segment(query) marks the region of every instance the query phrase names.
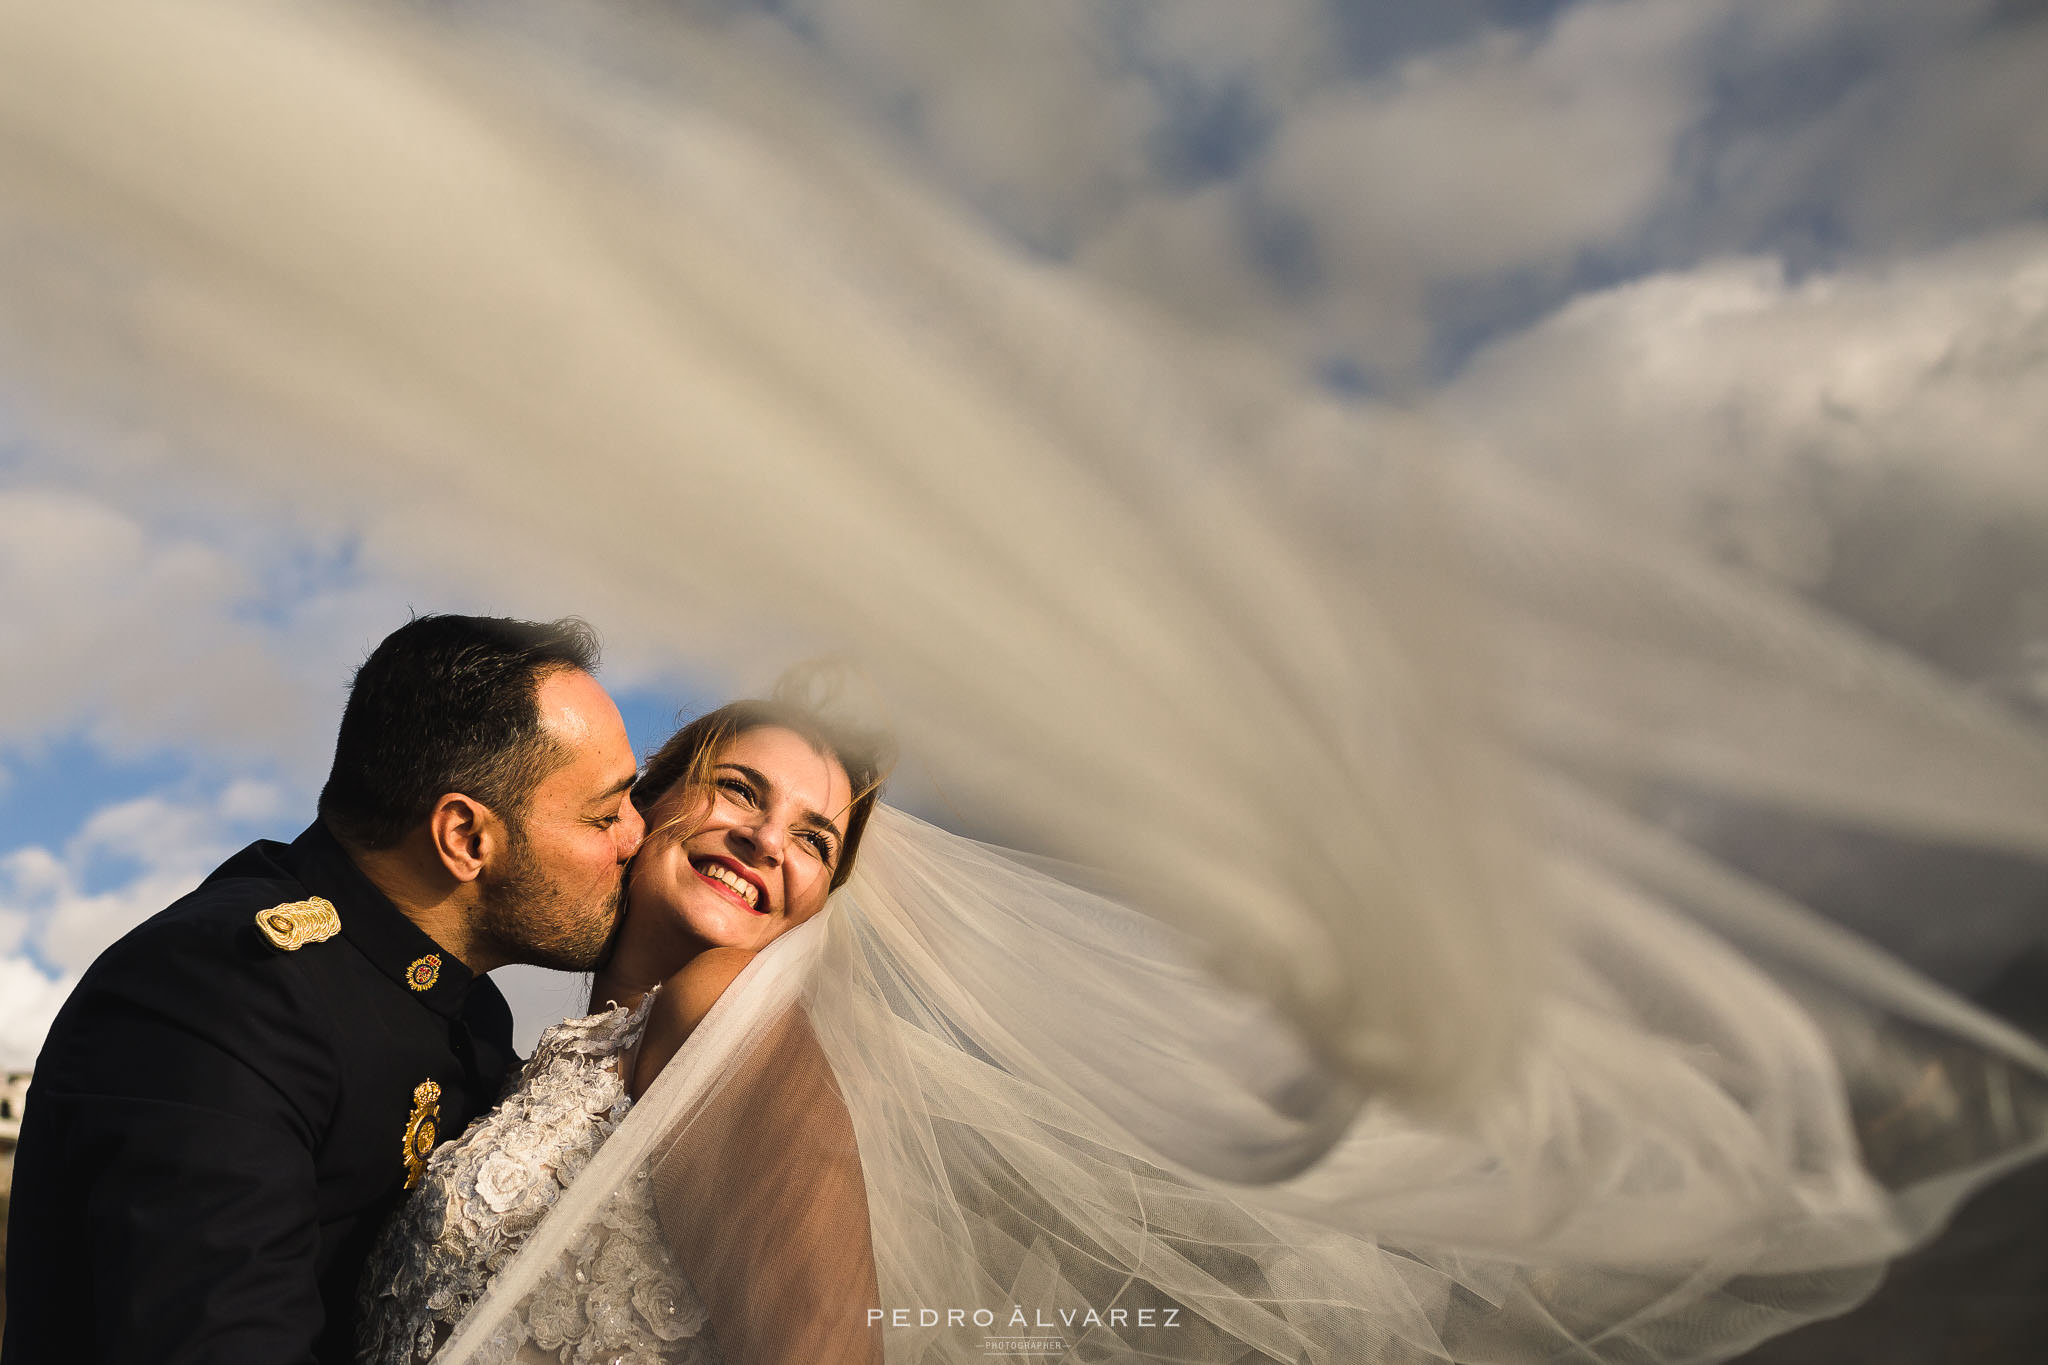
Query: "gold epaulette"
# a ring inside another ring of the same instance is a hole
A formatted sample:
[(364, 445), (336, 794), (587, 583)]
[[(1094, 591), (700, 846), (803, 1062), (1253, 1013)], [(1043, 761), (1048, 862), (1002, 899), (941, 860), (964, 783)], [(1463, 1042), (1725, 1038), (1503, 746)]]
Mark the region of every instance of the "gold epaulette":
[(308, 944), (328, 940), (340, 931), (341, 924), (335, 907), (324, 898), (315, 897), (305, 900), (281, 904), (261, 911), (255, 917), (255, 925), (268, 942), (281, 951), (292, 952)]

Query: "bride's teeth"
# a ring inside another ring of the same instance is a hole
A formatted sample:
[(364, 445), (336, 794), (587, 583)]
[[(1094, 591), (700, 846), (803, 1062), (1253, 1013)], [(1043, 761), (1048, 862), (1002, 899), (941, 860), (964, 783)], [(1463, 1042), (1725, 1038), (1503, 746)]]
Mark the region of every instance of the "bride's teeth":
[(758, 905), (758, 893), (752, 884), (723, 866), (714, 864), (703, 868), (705, 874), (728, 886), (745, 899), (750, 908)]

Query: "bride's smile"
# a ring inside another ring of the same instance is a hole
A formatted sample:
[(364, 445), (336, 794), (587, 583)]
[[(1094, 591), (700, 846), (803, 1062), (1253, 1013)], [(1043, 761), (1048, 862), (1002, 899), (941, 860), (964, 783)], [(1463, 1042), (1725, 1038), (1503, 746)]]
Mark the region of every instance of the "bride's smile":
[(728, 895), (744, 903), (747, 909), (764, 914), (769, 912), (760, 905), (766, 897), (765, 887), (760, 877), (729, 859), (715, 856), (699, 860), (693, 858), (692, 865), (698, 874)]
[(765, 724), (731, 737), (717, 752), (704, 784), (680, 783), (659, 801), (649, 820), (658, 835), (649, 838), (633, 868), (627, 919), (667, 923), (698, 947), (759, 948), (822, 910), (842, 853), (852, 789), (843, 767), (793, 730)]

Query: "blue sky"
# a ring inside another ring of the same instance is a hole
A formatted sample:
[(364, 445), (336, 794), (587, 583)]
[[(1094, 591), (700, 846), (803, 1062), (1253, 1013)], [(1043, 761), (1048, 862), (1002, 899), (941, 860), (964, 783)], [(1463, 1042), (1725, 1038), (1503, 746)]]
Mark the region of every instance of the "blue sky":
[[(1602, 489), (1648, 525), (1835, 604), (2018, 707), (2048, 704), (2048, 599), (2013, 586), (2048, 570), (2048, 456), (2048, 97), (2048, 23), (2035, 7), (1961, 0), (1579, 0), (1575, 3), (1050, 3), (955, 12), (861, 0), (699, 6), (700, 45), (796, 66), (822, 100), (884, 144), (914, 192), (1004, 254), (1285, 371), (1368, 414), (1423, 403), (1470, 438), (1556, 478)], [(438, 555), (419, 526), (381, 523), (337, 479), (195, 459), (131, 420), (121, 441), (28, 416), (52, 406), (18, 339), (0, 363), (0, 1062), (27, 1062), (63, 989), (98, 949), (250, 837), (289, 837), (308, 819), (349, 667), (410, 609), (585, 614), (607, 635), (611, 680), (638, 748), (659, 742), (675, 714), (754, 682), (784, 637), (768, 626), (743, 654), (650, 641), (599, 588), (507, 555), (479, 567), (471, 541)], [(1983, 568), (1984, 540), (1925, 526), (1902, 542), (1882, 530), (1933, 467), (1960, 526), (2000, 517), (2001, 574)], [(578, 48), (590, 68), (689, 102), (655, 56), (593, 26)], [(1967, 632), (1938, 588), (1971, 583)], [(1677, 474), (1639, 475), (1645, 449), (1667, 452)], [(565, 20), (541, 11), (522, 20), (545, 37)], [(25, 319), (21, 279), (0, 300)]]

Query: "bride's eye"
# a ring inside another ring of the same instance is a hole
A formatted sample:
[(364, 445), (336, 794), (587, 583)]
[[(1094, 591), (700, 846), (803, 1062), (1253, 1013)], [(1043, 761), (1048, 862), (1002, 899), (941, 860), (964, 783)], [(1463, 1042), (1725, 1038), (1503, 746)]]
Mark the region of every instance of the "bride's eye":
[(718, 789), (731, 794), (749, 805), (757, 804), (754, 789), (742, 779), (727, 777), (718, 779), (715, 784)]

